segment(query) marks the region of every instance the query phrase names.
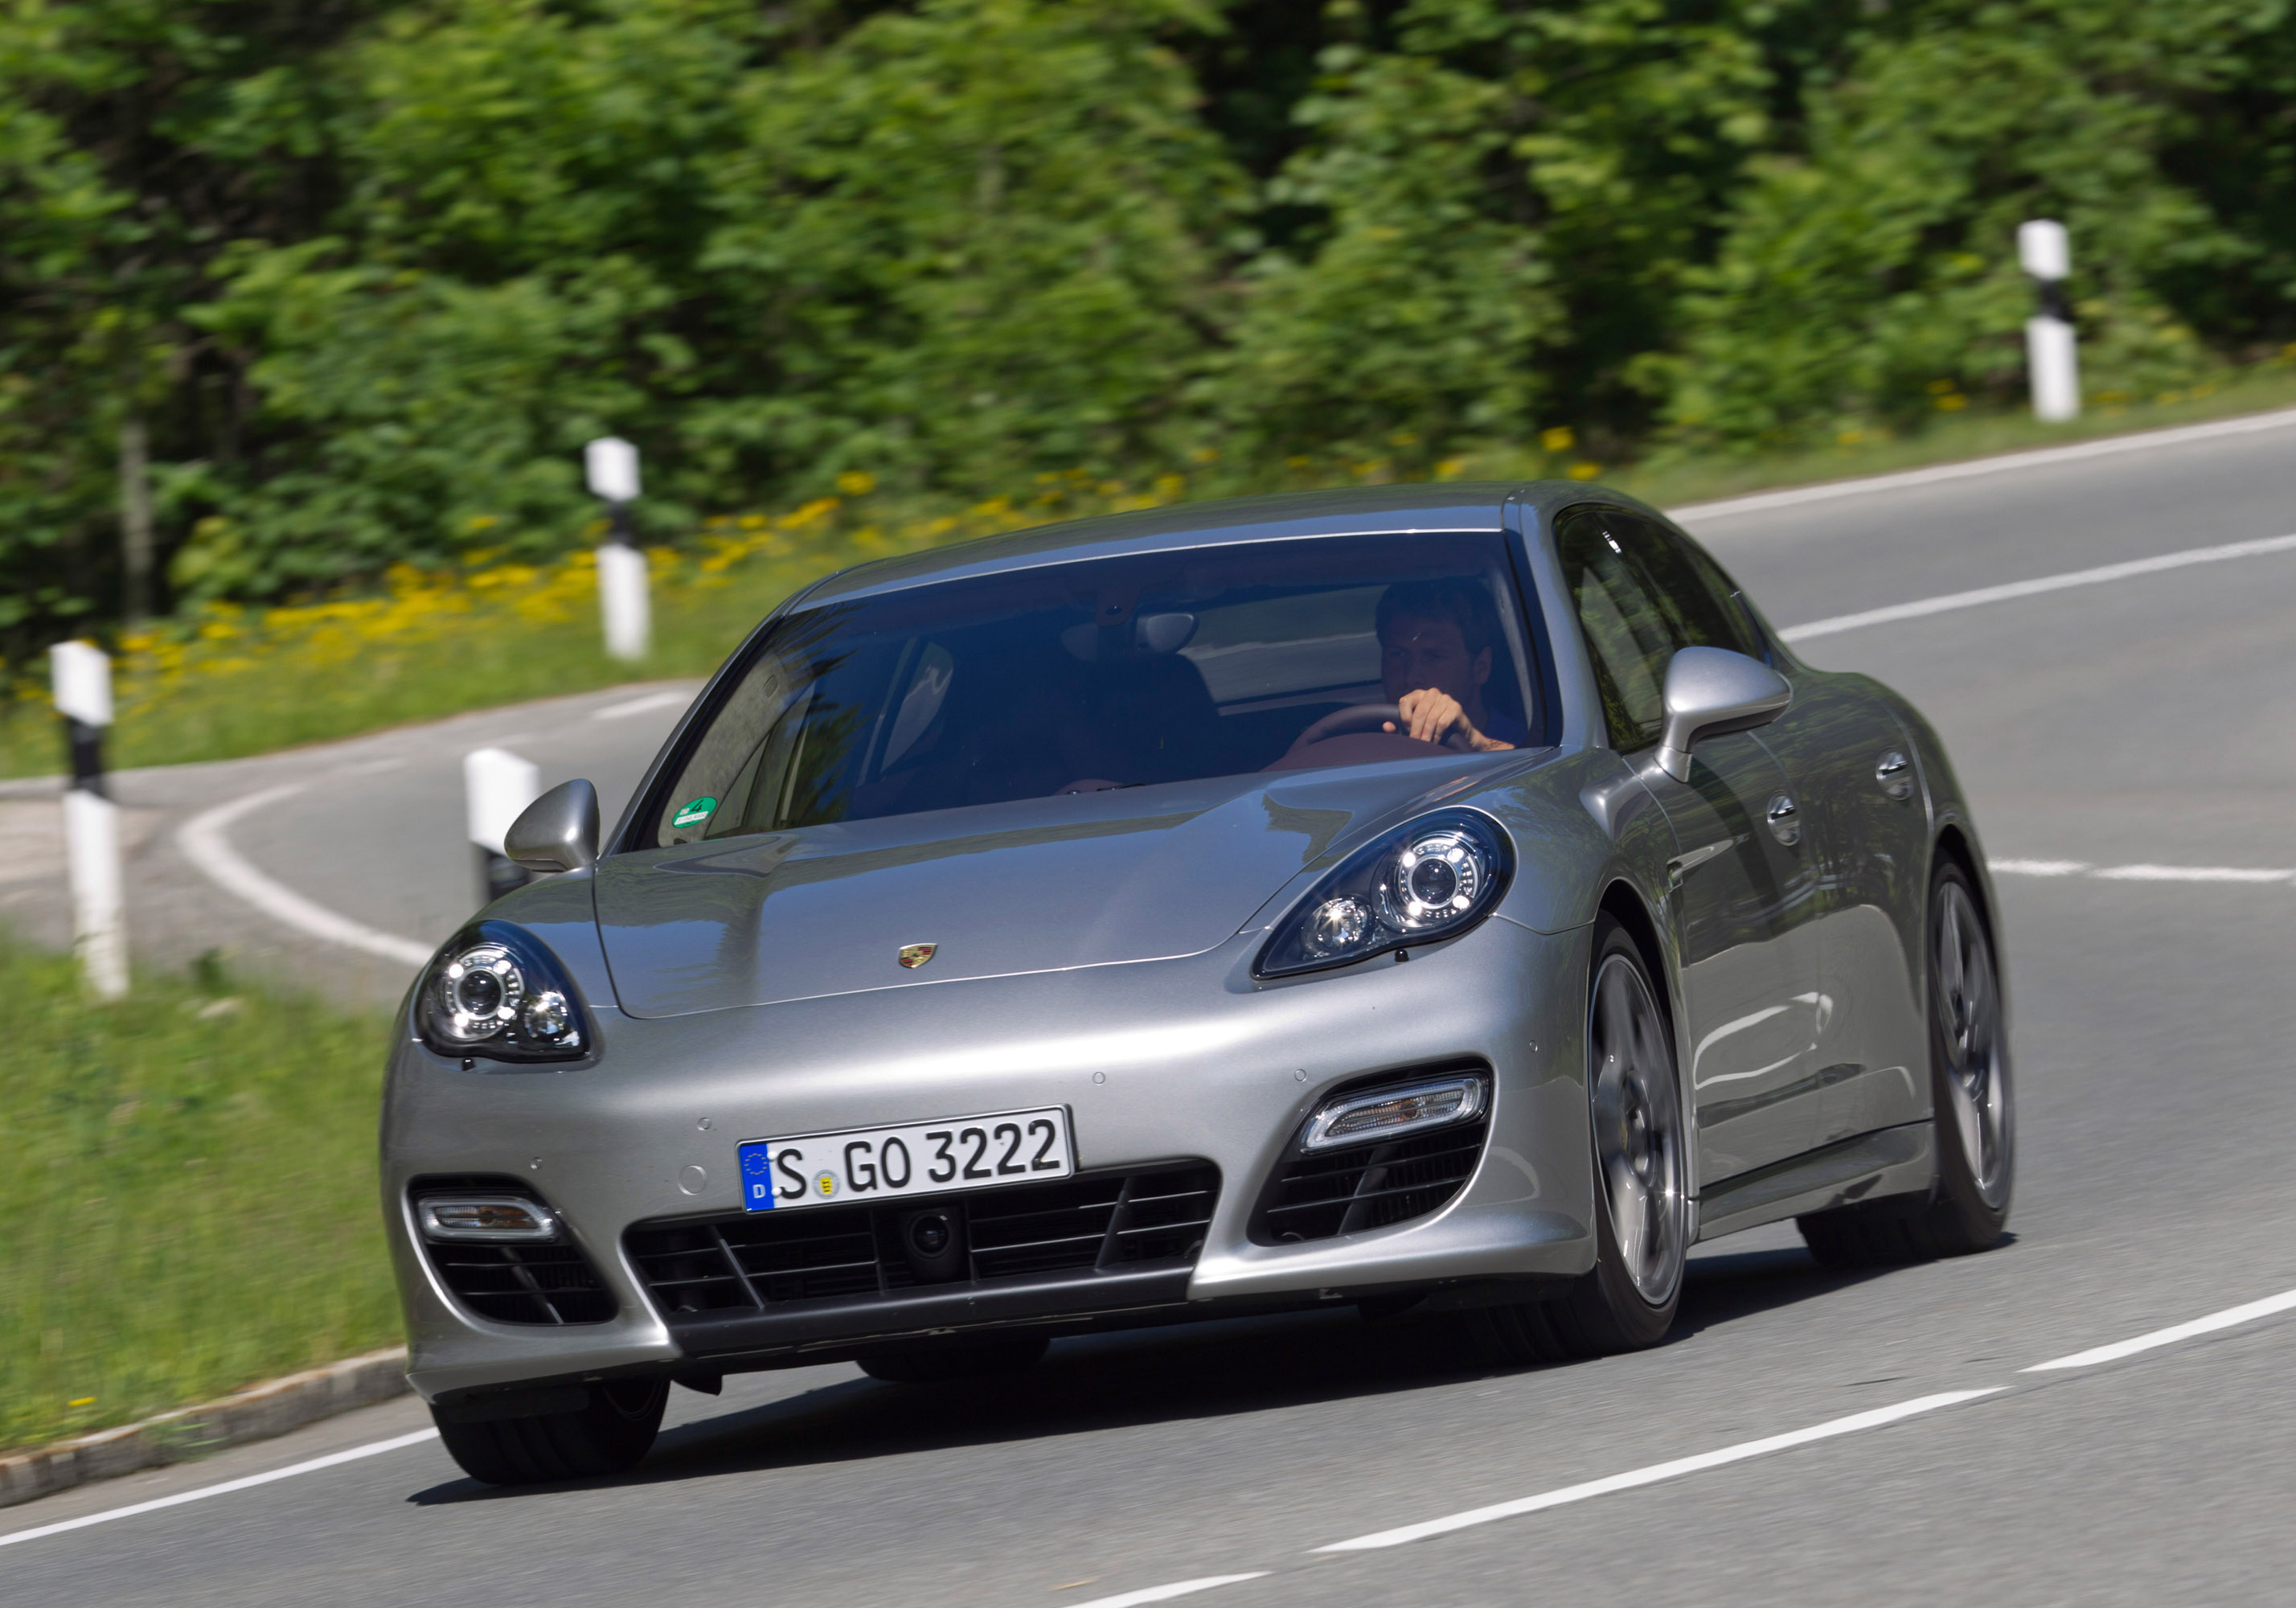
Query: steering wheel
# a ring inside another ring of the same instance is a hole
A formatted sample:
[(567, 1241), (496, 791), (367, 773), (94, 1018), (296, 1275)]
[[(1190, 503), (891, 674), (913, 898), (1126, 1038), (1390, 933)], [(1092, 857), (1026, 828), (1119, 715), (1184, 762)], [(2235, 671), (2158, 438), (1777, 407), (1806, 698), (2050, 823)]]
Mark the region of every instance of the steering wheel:
[[(1359, 704), (1337, 710), (1311, 724), (1292, 744), (1293, 752), (1326, 739), (1357, 731), (1378, 731), (1390, 722), (1397, 726), (1397, 734), (1404, 734), (1405, 722), (1397, 702)], [(1457, 751), (1469, 751), (1472, 744), (1462, 726), (1456, 723), (1439, 739), (1440, 744)]]

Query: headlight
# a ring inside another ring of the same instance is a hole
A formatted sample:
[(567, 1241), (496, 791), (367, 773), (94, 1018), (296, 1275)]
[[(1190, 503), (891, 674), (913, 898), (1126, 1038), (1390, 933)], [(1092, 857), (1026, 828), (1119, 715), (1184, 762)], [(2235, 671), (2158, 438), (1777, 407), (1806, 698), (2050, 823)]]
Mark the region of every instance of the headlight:
[(440, 1055), (524, 1062), (578, 1059), (591, 1053), (593, 1035), (587, 1014), (562, 967), (538, 939), (511, 923), (486, 920), (457, 935), (432, 962), (417, 998), (418, 1025), (424, 1043)]
[(1410, 945), (1451, 936), (1477, 923), (1493, 907), (1513, 871), (1512, 852), (1505, 833), (1492, 819), (1473, 811), (1447, 810), (1423, 817), (1360, 849), (1323, 880), (1281, 923), (1253, 968), (1257, 976), (1272, 977), (1343, 964)]

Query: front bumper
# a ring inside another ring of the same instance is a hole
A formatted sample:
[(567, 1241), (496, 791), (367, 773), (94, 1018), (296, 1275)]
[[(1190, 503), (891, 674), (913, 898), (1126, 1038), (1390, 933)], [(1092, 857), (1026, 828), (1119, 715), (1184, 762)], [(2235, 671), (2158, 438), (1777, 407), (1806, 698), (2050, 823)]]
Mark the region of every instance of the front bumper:
[[(904, 1337), (1015, 1325), (1072, 1326), (1201, 1317), (1432, 1288), (1578, 1275), (1594, 1262), (1582, 1021), (1587, 928), (1545, 936), (1496, 916), (1453, 941), (1337, 972), (1260, 985), (1248, 972), (1258, 934), (1184, 959), (890, 989), (653, 1021), (599, 1008), (596, 1062), (567, 1071), (445, 1062), (404, 1033), (392, 1059), (382, 1125), (382, 1194), (410, 1341), (410, 1378), (426, 1399), (447, 1403), (512, 1385), (652, 1373), (702, 1374), (853, 1355)], [(1219, 1193), (1193, 1263), (794, 1303), (764, 1319), (665, 1315), (626, 1237), (630, 1227), (740, 1213), (734, 1148), (741, 1140), (1058, 1104), (1069, 1107), (1080, 1171), (1201, 1161), (1218, 1169)], [(1473, 1176), (1439, 1210), (1405, 1223), (1296, 1244), (1254, 1243), (1249, 1224), (1261, 1189), (1309, 1112), (1332, 1089), (1377, 1074), (1477, 1060), (1493, 1073), (1488, 1137)], [(409, 1185), (442, 1177), (516, 1178), (552, 1205), (614, 1300), (613, 1318), (560, 1325), (490, 1321), (452, 1295), (415, 1236)]]

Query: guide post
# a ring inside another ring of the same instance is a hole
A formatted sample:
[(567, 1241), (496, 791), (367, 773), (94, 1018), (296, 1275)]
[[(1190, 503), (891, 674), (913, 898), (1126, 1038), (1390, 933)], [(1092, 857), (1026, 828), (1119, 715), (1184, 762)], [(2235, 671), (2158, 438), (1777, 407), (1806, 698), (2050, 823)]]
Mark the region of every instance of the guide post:
[(2061, 422), (2077, 418), (2081, 408), (2075, 335), (2065, 287), (2070, 269), (2069, 239), (2062, 223), (2041, 218), (2022, 223), (2017, 231), (2020, 259), (2023, 271), (2036, 282), (2038, 308), (2026, 326), (2030, 390), (2035, 415), (2044, 421)]
[(539, 794), (538, 770), (533, 763), (506, 750), (490, 747), (467, 752), (464, 761), (467, 835), (473, 847), (478, 870), (481, 905), (488, 903), (531, 880), (527, 873), (505, 856), (504, 839), (508, 829)]
[(640, 493), (639, 455), (634, 445), (615, 436), (590, 440), (586, 447), (586, 469), (589, 489), (608, 505), (609, 528), (606, 541), (597, 549), (596, 559), (606, 651), (611, 656), (626, 660), (642, 660), (650, 652), (650, 607), (646, 556), (637, 545), (628, 507)]
[(103, 771), (102, 734), (113, 718), (109, 657), (88, 643), (70, 640), (51, 647), (53, 700), (66, 728), (70, 773), (62, 800), (76, 950), (86, 987), (105, 1000), (124, 997), (128, 989), (120, 839), (117, 807), (108, 796)]

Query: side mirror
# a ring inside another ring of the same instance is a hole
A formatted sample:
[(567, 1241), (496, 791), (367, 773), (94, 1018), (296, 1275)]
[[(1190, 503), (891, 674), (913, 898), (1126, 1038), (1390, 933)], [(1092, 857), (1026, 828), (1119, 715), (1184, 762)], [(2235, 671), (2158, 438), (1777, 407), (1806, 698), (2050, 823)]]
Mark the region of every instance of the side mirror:
[(540, 796), (516, 818), (504, 835), (504, 856), (529, 871), (554, 872), (584, 869), (596, 864), (601, 831), (599, 801), (595, 789), (588, 780), (576, 779), (562, 783)]
[(1657, 762), (1669, 776), (1685, 783), (1690, 776), (1693, 745), (1701, 739), (1760, 727), (1775, 719), (1792, 703), (1792, 687), (1773, 669), (1747, 656), (1724, 649), (1694, 645), (1677, 652), (1668, 665), (1663, 693), (1664, 718)]

